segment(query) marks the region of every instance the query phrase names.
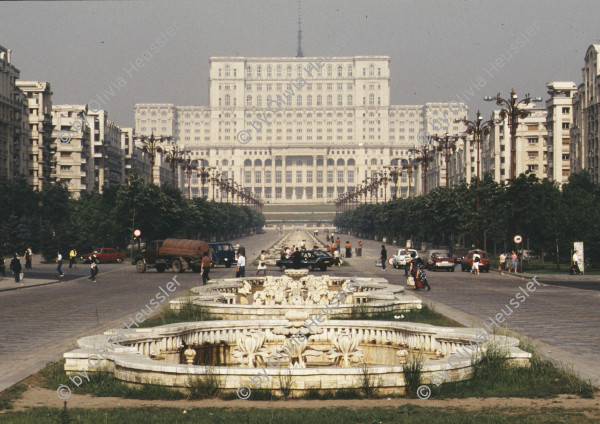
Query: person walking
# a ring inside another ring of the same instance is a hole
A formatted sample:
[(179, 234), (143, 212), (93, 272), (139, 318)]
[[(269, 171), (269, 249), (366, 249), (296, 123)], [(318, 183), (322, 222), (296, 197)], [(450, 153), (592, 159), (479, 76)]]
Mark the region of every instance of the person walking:
[(237, 261), (236, 278), (245, 278), (245, 270), (246, 264), (245, 251), (242, 247), (239, 250)]
[(357, 257), (362, 257), (362, 248), (363, 244), (361, 240), (359, 240), (358, 243), (358, 245), (356, 253)]
[(338, 252), (339, 251), (341, 247), (341, 241), (339, 237), (340, 236), (338, 236), (335, 242)]
[(32, 259), (33, 255), (31, 247), (28, 247), (25, 252), (24, 256), (25, 262), (25, 268), (27, 269), (31, 269), (32, 267)]
[(265, 250), (261, 250), (261, 254), (259, 260), (259, 262), (256, 274), (257, 276), (262, 270), (264, 274), (262, 275), (266, 277), (266, 268), (267, 270), (266, 261), (266, 252)]
[(336, 265), (339, 267), (341, 267), (341, 263), (339, 255), (339, 250), (335, 249), (333, 250), (334, 266)]
[(424, 269), (424, 265), (423, 260), (419, 257), (417, 257), (416, 253), (412, 251), (411, 255), (410, 268), (410, 275), (414, 277), (415, 282), (415, 286), (414, 291), (427, 286), (427, 290), (430, 291), (431, 287), (429, 286), (426, 273)]
[(387, 259), (387, 251), (384, 244), (381, 247), (380, 257), (382, 269), (384, 271), (386, 271)]
[(89, 279), (90, 279), (92, 283), (95, 283), (96, 282), (96, 278), (99, 271), (98, 265), (96, 261), (94, 260), (91, 261), (90, 270), (90, 275)]
[(69, 268), (72, 268), (74, 263), (76, 263), (77, 251), (74, 247), (70, 252), (69, 255)]
[(505, 253), (504, 252), (500, 254), (499, 261), (499, 266), (498, 270), (502, 276), (504, 273), (506, 265), (506, 259), (507, 257)]
[(578, 254), (578, 250), (575, 250), (573, 255), (572, 258), (572, 262), (570, 270), (570, 275), (573, 275), (577, 274), (582, 275), (581, 269), (580, 269), (579, 265), (580, 259)]
[(59, 274), (59, 277), (63, 277), (64, 275), (64, 273), (62, 271), (62, 260), (63, 258), (59, 250), (57, 253), (56, 264), (57, 262), (57, 270)]
[(292, 260), (292, 265), (294, 269), (300, 269), (302, 266), (302, 254), (300, 251), (298, 247), (297, 246), (291, 256)]
[(209, 272), (211, 268), (212, 264), (211, 260), (208, 254), (204, 253), (202, 258), (201, 265), (201, 269), (203, 285), (206, 285), (209, 280)]
[(512, 251), (511, 254), (511, 261), (509, 271), (510, 274), (510, 270), (513, 269), (515, 274), (517, 273), (518, 263), (518, 257), (515, 251)]
[(471, 272), (477, 275), (479, 275), (480, 274), (479, 269), (480, 259), (481, 259), (480, 255), (476, 252), (474, 252), (473, 257), (473, 263)]
[(352, 247), (350, 242), (348, 241), (346, 241), (345, 248), (345, 256), (348, 258), (350, 258), (352, 255), (351, 249)]
[(15, 283), (19, 283), (21, 279), (22, 265), (19, 258), (17, 253), (15, 253), (13, 259), (11, 260), (10, 267), (11, 270), (14, 274)]
[(407, 276), (409, 275), (410, 267), (410, 262), (411, 260), (407, 258), (411, 257), (408, 248), (405, 248), (404, 256), (405, 266), (404, 268), (405, 272), (405, 276)]

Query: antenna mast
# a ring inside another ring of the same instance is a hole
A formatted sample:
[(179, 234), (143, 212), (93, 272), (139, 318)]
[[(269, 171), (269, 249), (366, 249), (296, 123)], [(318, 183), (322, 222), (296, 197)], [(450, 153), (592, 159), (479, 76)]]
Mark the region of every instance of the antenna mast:
[(298, 40), (297, 53), (297, 57), (303, 57), (302, 47), (301, 46), (302, 39), (301, 20), (301, 2), (302, 1), (298, 0)]

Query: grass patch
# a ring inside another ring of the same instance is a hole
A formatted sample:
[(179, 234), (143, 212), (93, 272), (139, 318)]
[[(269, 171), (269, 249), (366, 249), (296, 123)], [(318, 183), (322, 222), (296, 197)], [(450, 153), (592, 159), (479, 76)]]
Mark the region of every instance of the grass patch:
[(24, 384), (17, 384), (10, 387), (0, 393), (0, 411), (12, 409), (13, 407), (13, 402), (21, 397), (23, 393), (27, 390), (27, 386)]
[[(421, 309), (412, 309), (409, 311), (383, 312), (372, 312), (367, 304), (359, 304), (352, 307), (350, 313), (340, 319), (361, 320), (379, 320), (422, 323), (446, 327), (464, 327), (463, 325), (439, 313), (431, 306), (424, 304)], [(396, 319), (395, 316), (403, 316), (405, 317), (401, 319)]]
[(220, 374), (216, 373), (214, 367), (206, 367), (206, 372), (201, 375), (188, 376), (188, 383), (189, 399), (200, 399), (213, 398), (218, 396), (222, 393), (223, 379)]
[(205, 308), (193, 304), (191, 300), (186, 303), (178, 310), (174, 310), (169, 307), (169, 305), (165, 305), (161, 313), (157, 316), (138, 324), (140, 328), (145, 328), (183, 322), (208, 321), (215, 320), (219, 320), (219, 318), (212, 317)]
[(179, 390), (167, 387), (147, 384), (131, 386), (114, 377), (113, 373), (105, 372), (100, 372), (88, 373), (90, 381), (85, 380), (79, 387), (74, 386), (64, 370), (64, 360), (49, 364), (44, 368), (34, 375), (34, 379), (40, 382), (41, 386), (51, 390), (55, 390), (61, 385), (65, 384), (69, 386), (74, 394), (90, 394), (100, 397), (119, 397), (133, 399), (153, 400), (157, 399), (170, 400), (186, 399), (186, 394)]
[[(267, 409), (225, 408), (191, 408), (186, 410), (171, 408), (148, 408), (129, 409), (121, 408), (96, 410), (70, 409), (70, 416), (74, 423), (99, 424), (153, 424), (190, 422), (206, 424), (229, 423), (262, 424), (266, 423), (311, 424), (385, 423), (412, 424), (484, 424), (514, 422), (521, 424), (561, 423), (568, 424), (591, 424), (599, 421), (582, 410), (561, 410), (556, 408), (539, 410), (531, 408), (504, 408), (469, 411), (455, 408), (443, 408), (423, 407), (407, 404), (396, 408), (362, 408), (356, 409), (340, 408), (290, 409), (271, 408)], [(44, 408), (37, 408), (27, 411), (0, 415), (0, 423), (23, 424), (35, 423), (44, 424), (56, 423), (60, 416), (60, 409)]]
[(582, 380), (571, 371), (561, 366), (556, 366), (549, 360), (541, 357), (535, 348), (531, 346), (520, 346), (523, 350), (527, 349), (532, 354), (529, 367), (513, 365), (509, 363), (506, 352), (492, 345), (481, 356), (473, 368), (473, 377), (469, 380), (458, 382), (450, 382), (444, 381), (440, 386), (430, 385), (432, 389), (432, 398), (441, 398), (494, 397), (550, 398), (562, 394), (571, 394), (586, 398), (594, 398), (594, 389), (593, 385)]
[(403, 373), (405, 381), (405, 387), (406, 397), (413, 398), (417, 397), (417, 390), (422, 384), (423, 377), (422, 379), (423, 358), (420, 352), (418, 354), (409, 356), (406, 363), (403, 366)]

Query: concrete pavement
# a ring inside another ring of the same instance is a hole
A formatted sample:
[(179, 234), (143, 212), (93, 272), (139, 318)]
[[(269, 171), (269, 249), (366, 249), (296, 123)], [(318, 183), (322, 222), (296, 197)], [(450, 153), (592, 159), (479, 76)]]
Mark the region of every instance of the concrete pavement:
[[(585, 290), (557, 284), (549, 278), (546, 283), (547, 274), (539, 277), (541, 286), (507, 318), (501, 327), (531, 338), (542, 354), (571, 366), (585, 378), (600, 385), (600, 284), (591, 276), (585, 276), (588, 284), (599, 285), (593, 290)], [(524, 275), (502, 275), (492, 272), (475, 275), (457, 270), (454, 272), (428, 272), (428, 280), (433, 290), (415, 292), (423, 301), (432, 305), (441, 313), (467, 326), (481, 328), (485, 322), (494, 327), (489, 320), (503, 309), (508, 312), (506, 306), (531, 279)], [(385, 278), (396, 284), (405, 285), (404, 271), (388, 267), (386, 271), (374, 266), (383, 243), (363, 239), (363, 257), (348, 259), (349, 264), (365, 273)], [(348, 239), (354, 248), (357, 244), (358, 238), (348, 235), (339, 235), (343, 245)], [(399, 247), (386, 244), (389, 257)]]

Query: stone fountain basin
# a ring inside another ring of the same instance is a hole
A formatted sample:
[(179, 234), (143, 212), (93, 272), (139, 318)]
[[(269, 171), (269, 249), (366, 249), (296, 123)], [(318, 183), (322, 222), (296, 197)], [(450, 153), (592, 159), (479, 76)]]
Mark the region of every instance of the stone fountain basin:
[[(387, 394), (403, 394), (405, 382), (400, 359), (396, 357), (389, 363), (377, 364), (377, 359), (386, 358), (387, 362), (395, 355), (377, 354), (377, 348), (414, 351), (420, 350), (428, 357), (438, 357), (424, 362), (422, 371), (424, 384), (430, 384), (430, 377), (445, 372), (451, 382), (470, 378), (472, 371), (472, 360), (478, 356), (475, 352), (471, 357), (463, 356), (459, 363), (453, 362), (449, 365), (448, 357), (460, 349), (465, 350), (483, 329), (438, 327), (426, 324), (385, 321), (367, 321), (327, 320), (319, 325), (324, 332), (310, 336), (309, 345), (319, 346), (331, 344), (335, 336), (345, 331), (358, 339), (358, 347), (365, 352), (365, 365), (353, 362), (351, 367), (326, 366), (299, 368), (264, 366), (270, 380), (264, 378), (260, 388), (279, 390), (279, 375), (290, 375), (293, 382), (292, 390), (298, 394), (312, 388), (335, 389), (361, 386), (365, 366), (375, 380), (380, 391)], [(79, 349), (65, 353), (65, 372), (74, 373), (82, 371), (93, 372), (102, 369), (114, 373), (115, 377), (125, 382), (152, 384), (183, 388), (187, 386), (189, 377), (207, 372), (205, 365), (185, 365), (179, 363), (183, 344), (194, 347), (213, 345), (235, 346), (237, 339), (246, 335), (249, 330), (264, 332), (267, 347), (271, 353), (284, 345), (285, 337), (274, 330), (290, 324), (288, 320), (263, 319), (250, 321), (209, 321), (172, 324), (157, 327), (131, 330), (111, 330), (101, 335), (86, 337), (78, 340)], [(251, 379), (257, 376), (262, 367), (254, 368), (231, 365), (210, 367), (214, 372), (222, 376), (224, 390), (234, 391), (242, 385), (257, 389)], [(487, 335), (488, 341), (506, 349), (512, 362), (528, 364), (529, 353), (520, 350), (518, 339), (503, 336)], [(112, 349), (107, 349), (109, 339), (119, 333), (126, 339)], [(98, 355), (99, 350), (104, 357), (99, 366), (95, 361), (88, 362), (89, 355)]]
[[(315, 305), (266, 305), (244, 304), (239, 303), (240, 297), (238, 293), (243, 287), (245, 280), (251, 284), (253, 293), (262, 289), (266, 277), (252, 277), (248, 278), (236, 278), (213, 280), (207, 285), (191, 288), (195, 295), (178, 298), (170, 301), (170, 309), (179, 310), (191, 301), (195, 305), (201, 307), (212, 316), (223, 320), (274, 319), (282, 318), (288, 310), (306, 311), (312, 314), (319, 312), (324, 306), (323, 304)], [(422, 305), (421, 299), (415, 296), (405, 294), (403, 287), (391, 284), (384, 278), (353, 278), (360, 286), (352, 296), (347, 298), (348, 303), (342, 304), (334, 309), (333, 315), (340, 317), (349, 315), (354, 307), (361, 306), (364, 312), (397, 312), (408, 311), (412, 309), (421, 309)], [(344, 277), (330, 276), (329, 281), (329, 291), (339, 291), (344, 281), (348, 281), (351, 277)]]

